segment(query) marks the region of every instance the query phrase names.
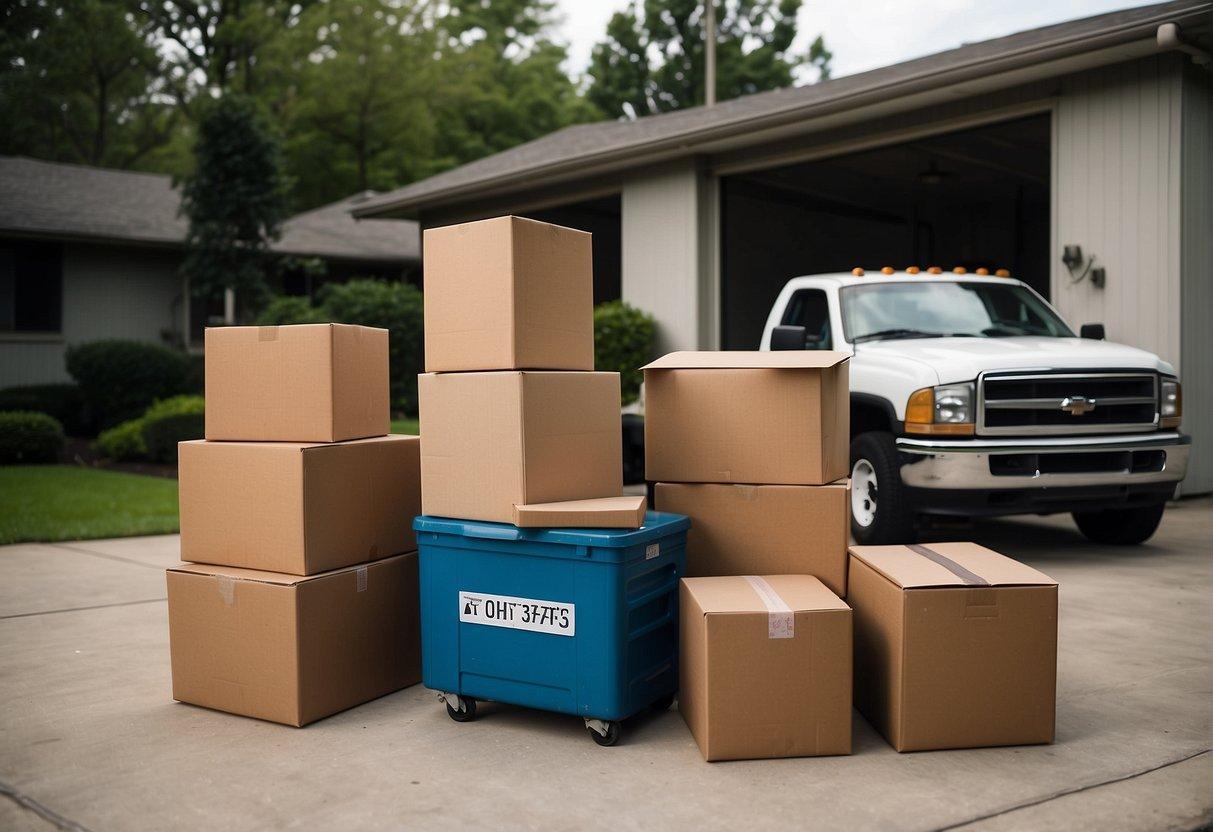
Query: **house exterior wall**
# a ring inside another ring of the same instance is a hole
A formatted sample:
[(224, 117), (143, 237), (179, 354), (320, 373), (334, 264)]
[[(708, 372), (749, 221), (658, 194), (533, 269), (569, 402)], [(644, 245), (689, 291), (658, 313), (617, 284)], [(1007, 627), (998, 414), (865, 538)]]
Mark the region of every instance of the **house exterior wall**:
[(135, 339), (163, 344), (163, 331), (180, 330), (186, 313), (182, 306), (183, 282), (177, 274), (180, 255), (156, 249), (63, 243), (62, 330), (58, 338), (6, 336), (0, 342), (0, 387), (70, 381), (63, 362), (68, 346), (104, 338)]

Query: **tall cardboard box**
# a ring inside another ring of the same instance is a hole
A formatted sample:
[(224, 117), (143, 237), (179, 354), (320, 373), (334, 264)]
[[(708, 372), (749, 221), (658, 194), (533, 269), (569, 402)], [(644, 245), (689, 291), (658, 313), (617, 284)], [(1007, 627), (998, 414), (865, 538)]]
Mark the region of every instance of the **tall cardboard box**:
[(423, 248), (425, 283), (425, 360), (427, 372), (479, 370), (537, 369), (594, 370), (592, 307), (593, 295), (591, 235), (582, 231), (511, 216), (463, 224), (425, 230)]
[(226, 567), (184, 564), (167, 572), (171, 664), (174, 700), (298, 727), (420, 681), (420, 635), (417, 554), (409, 554), (308, 577)]
[(822, 485), (846, 477), (849, 471), (849, 400), (848, 357), (841, 353), (825, 351), (726, 352), (674, 352), (644, 366), (646, 478), (652, 481)]
[(329, 442), (384, 435), (390, 431), (388, 359), (388, 332), (384, 329), (338, 324), (226, 327), (208, 328), (205, 333), (205, 439), (214, 440)]
[(973, 543), (958, 542), (923, 545), (852, 546), (847, 599), (855, 615), (855, 704), (862, 714), (900, 751), (1048, 743), (1054, 739), (1057, 641), (1057, 583), (1039, 571)]
[(814, 577), (800, 575), (685, 578), (680, 584), (680, 674), (679, 707), (704, 757), (707, 761), (849, 754), (851, 749), (852, 616), (846, 604)]
[(622, 494), (621, 429), (619, 405), (619, 377), (617, 373), (541, 372), (427, 373), (419, 377), (420, 425), (425, 438), (421, 451), (422, 502), (423, 514), (511, 523), (517, 506), (615, 496)]
[(309, 575), (417, 549), (411, 520), (420, 512), (420, 439), (414, 436), (390, 436), (339, 443), (295, 443), (187, 441), (179, 444), (179, 486), (182, 560), (302, 575)]
[(849, 527), (849, 484), (845, 480), (823, 486), (757, 485), (658, 482), (654, 486), (656, 510), (687, 514), (692, 520), (686, 547), (687, 577), (759, 574), (805, 574), (817, 577), (835, 594), (845, 597)]

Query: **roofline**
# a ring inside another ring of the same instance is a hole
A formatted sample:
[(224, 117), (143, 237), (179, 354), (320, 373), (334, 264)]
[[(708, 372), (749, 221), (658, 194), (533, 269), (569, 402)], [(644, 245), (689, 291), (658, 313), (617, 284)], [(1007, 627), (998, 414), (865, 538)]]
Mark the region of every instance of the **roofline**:
[[(851, 95), (844, 91), (818, 101), (786, 107), (713, 126), (688, 129), (647, 142), (622, 143), (613, 148), (440, 189), (417, 197), (385, 195), (350, 210), (356, 218), (413, 216), (422, 209), (474, 196), (520, 190), (534, 185), (537, 178), (553, 177), (578, 178), (656, 163), (674, 156), (692, 155), (704, 145), (742, 136), (746, 145), (768, 140), (760, 132), (834, 113), (853, 111), (859, 119), (863, 108), (980, 79), (1015, 73), (1006, 85), (1026, 83), (1035, 75), (1044, 77), (1088, 69), (1171, 50), (1158, 46), (1157, 28), (1164, 23), (1205, 24), (1213, 4), (1206, 2), (1182, 11), (1159, 9), (1155, 14), (1083, 35), (1073, 35), (1045, 44), (1037, 44), (943, 70), (924, 70), (911, 76), (879, 84)], [(1090, 65), (1052, 66), (1094, 52)], [(1139, 41), (1139, 49), (1131, 51), (1122, 48)]]

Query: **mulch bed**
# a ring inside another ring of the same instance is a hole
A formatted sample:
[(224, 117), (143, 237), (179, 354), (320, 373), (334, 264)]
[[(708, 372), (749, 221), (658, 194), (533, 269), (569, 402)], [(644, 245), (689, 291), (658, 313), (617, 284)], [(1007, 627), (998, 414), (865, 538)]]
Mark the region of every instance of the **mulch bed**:
[(178, 475), (176, 464), (170, 464), (146, 462), (116, 462), (102, 458), (91, 447), (91, 439), (69, 437), (67, 441), (67, 460), (72, 463), (94, 468), (176, 479)]

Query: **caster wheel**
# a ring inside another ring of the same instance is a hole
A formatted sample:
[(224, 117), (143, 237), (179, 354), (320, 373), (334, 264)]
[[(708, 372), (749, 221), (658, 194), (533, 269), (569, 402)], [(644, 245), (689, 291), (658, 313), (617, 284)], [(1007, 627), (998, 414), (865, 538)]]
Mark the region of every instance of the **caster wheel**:
[(448, 702), (446, 705), (448, 715), (452, 720), (462, 723), (474, 721), (477, 712), (475, 699), (460, 697), (459, 700), (461, 708), (457, 710)]
[(601, 734), (592, 728), (588, 729), (591, 736), (595, 743), (600, 746), (607, 747), (613, 746), (618, 742), (621, 733), (620, 724), (615, 721), (605, 723), (607, 731), (605, 735)]
[(676, 696), (672, 693), (660, 698), (651, 705), (651, 710), (655, 713), (661, 713), (669, 710), (673, 704)]

